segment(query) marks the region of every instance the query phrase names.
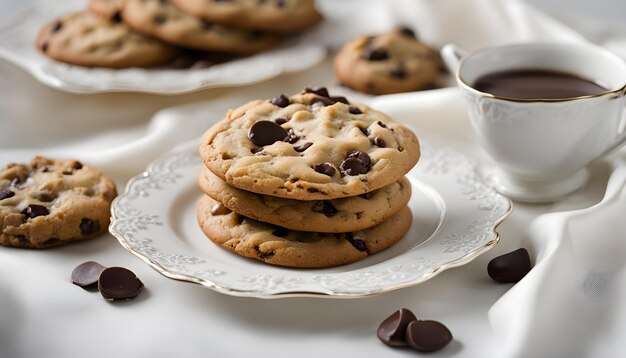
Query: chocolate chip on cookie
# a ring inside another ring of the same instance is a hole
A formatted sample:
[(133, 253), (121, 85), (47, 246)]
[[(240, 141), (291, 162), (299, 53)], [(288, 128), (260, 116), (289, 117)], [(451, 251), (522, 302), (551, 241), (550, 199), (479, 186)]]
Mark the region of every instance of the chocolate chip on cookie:
[(283, 108), (287, 107), (290, 103), (290, 101), (289, 97), (288, 97), (283, 94), (280, 95), (270, 100), (270, 104), (271, 103), (282, 108)]
[(340, 167), (341, 171), (347, 175), (353, 176), (367, 173), (369, 171), (371, 163), (371, 159), (367, 153), (359, 151), (356, 151), (349, 154), (346, 159), (342, 162)]
[(335, 174), (336, 170), (332, 164), (332, 163), (327, 162), (325, 163), (319, 163), (314, 165), (314, 169), (316, 172), (330, 176), (332, 176)]
[(250, 127), (248, 134), (248, 138), (255, 144), (261, 146), (270, 145), (278, 141), (282, 141), (290, 138), (292, 138), (288, 140), (293, 140), (293, 132), (289, 133), (283, 128), (279, 125), (274, 122), (268, 121), (258, 121)]

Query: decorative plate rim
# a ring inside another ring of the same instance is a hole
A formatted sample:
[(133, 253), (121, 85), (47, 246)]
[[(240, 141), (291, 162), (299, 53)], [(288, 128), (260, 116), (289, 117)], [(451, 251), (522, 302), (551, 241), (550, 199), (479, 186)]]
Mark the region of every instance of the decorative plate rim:
[[(111, 222), (109, 226), (109, 231), (125, 249), (145, 262), (151, 267), (164, 276), (176, 280), (189, 282), (201, 285), (220, 293), (240, 297), (250, 297), (268, 299), (295, 297), (340, 298), (355, 298), (368, 297), (412, 286), (428, 280), (446, 270), (467, 264), (496, 245), (500, 239), (498, 228), (510, 215), (513, 209), (512, 201), (499, 193), (495, 194), (506, 203), (506, 211), (494, 221), (490, 231), (493, 237), (481, 246), (455, 259), (433, 267), (418, 277), (399, 283), (385, 287), (362, 292), (335, 292), (328, 289), (324, 292), (318, 291), (298, 290), (268, 293), (257, 290), (243, 290), (225, 287), (209, 279), (173, 272), (149, 256), (141, 252), (131, 245), (124, 236), (117, 228), (118, 224), (117, 206), (120, 201), (129, 195), (132, 189), (137, 183), (150, 177), (155, 174), (155, 168), (167, 158), (188, 148), (193, 144), (197, 145), (197, 140), (192, 140), (178, 146), (163, 156), (152, 162), (145, 171), (134, 176), (127, 182), (124, 192), (114, 199), (111, 206)], [(473, 164), (471, 169), (478, 177), (477, 165)], [(466, 158), (462, 153), (456, 153)], [(437, 234), (433, 234), (430, 240)], [(489, 189), (495, 192), (491, 187)]]

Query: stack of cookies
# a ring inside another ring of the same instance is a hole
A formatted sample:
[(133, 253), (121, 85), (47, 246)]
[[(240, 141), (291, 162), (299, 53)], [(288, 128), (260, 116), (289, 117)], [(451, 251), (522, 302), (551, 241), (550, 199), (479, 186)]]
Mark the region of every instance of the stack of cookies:
[(404, 126), (394, 122), (387, 116), (364, 105), (349, 102), (345, 97), (332, 97), (325, 88), (308, 88), (291, 97), (281, 95), (269, 100), (256, 100), (230, 111), (226, 118), (209, 129), (202, 138), (199, 150), (205, 165), (200, 173), (198, 183), (205, 196), (199, 201), (197, 215), (201, 229), (215, 243), (240, 255), (257, 259), (270, 264), (293, 267), (328, 267), (350, 263), (385, 249), (402, 239), (411, 225), (412, 215), (407, 205), (411, 194), (411, 186), (404, 176), (417, 162), (420, 156), (419, 143), (414, 133)]
[[(278, 0), (272, 1), (242, 0), (219, 1), (209, 0), (90, 0), (88, 11), (65, 15), (51, 22), (41, 30), (37, 39), (37, 48), (47, 56), (59, 61), (84, 66), (117, 68), (158, 66), (170, 62), (181, 53), (189, 54), (180, 49), (188, 49), (233, 55), (249, 55), (269, 49), (279, 44), (284, 34), (303, 30), (317, 24), (322, 16), (316, 11), (314, 0)], [(194, 53), (194, 58), (203, 58), (202, 53)], [(211, 59), (224, 57), (211, 55)]]

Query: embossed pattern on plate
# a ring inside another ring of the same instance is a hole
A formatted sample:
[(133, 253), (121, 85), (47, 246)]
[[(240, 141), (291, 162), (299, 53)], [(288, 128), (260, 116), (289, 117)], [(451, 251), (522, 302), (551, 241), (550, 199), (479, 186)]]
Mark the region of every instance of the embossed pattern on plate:
[(196, 178), (202, 164), (197, 152), (197, 141), (183, 145), (153, 163), (148, 170), (129, 181), (125, 193), (116, 199), (113, 205), (110, 231), (124, 247), (167, 277), (197, 283), (225, 294), (266, 298), (294, 296), (341, 297), (362, 297), (413, 285), (426, 280), (446, 269), (467, 263), (496, 244), (499, 239), (496, 229), (498, 225), (511, 211), (511, 202), (490, 188), (477, 172), (475, 162), (459, 153), (422, 144), (423, 153), (420, 162), (408, 175), (414, 188), (410, 204), (413, 214), (413, 225), (404, 239), (391, 248), (353, 264), (324, 269), (305, 270), (276, 267), (240, 257), (216, 246), (205, 237), (198, 227), (195, 216), (196, 202), (202, 195), (196, 187)]
[(59, 1), (37, 0), (27, 4), (16, 2), (6, 6), (7, 12), (0, 15), (3, 22), (0, 26), (0, 59), (4, 59), (25, 70), (42, 83), (61, 90), (76, 93), (94, 93), (120, 91), (166, 94), (177, 94), (195, 91), (207, 88), (235, 86), (260, 82), (277, 76), (283, 73), (304, 70), (322, 61), (326, 55), (326, 51), (322, 45), (309, 43), (296, 37), (278, 48), (252, 56), (202, 69), (187, 69), (183, 70), (165, 69), (147, 69), (133, 68), (117, 70), (102, 68), (92, 68), (70, 65), (54, 61), (39, 53), (35, 47), (35, 39), (40, 29), (57, 16), (71, 12), (85, 10), (86, 0), (67, 0)]

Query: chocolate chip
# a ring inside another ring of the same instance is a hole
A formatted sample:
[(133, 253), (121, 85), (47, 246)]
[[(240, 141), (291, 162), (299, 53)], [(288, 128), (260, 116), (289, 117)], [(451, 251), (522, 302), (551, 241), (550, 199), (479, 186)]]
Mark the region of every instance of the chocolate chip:
[(44, 42), (43, 44), (42, 42), (41, 49), (43, 52), (47, 52), (49, 44), (48, 46), (48, 42)]
[(326, 87), (308, 87), (303, 90), (304, 93), (312, 93), (317, 95), (323, 97), (329, 98), (330, 96), (328, 91)]
[(389, 346), (395, 347), (407, 345), (406, 340), (406, 329), (410, 322), (418, 319), (414, 315), (409, 309), (402, 308), (394, 313), (383, 321), (379, 326), (377, 332), (377, 337), (384, 343)]
[(231, 213), (232, 211), (225, 206), (221, 203), (219, 203), (214, 206), (213, 206), (211, 210), (211, 214), (214, 216), (226, 215)]
[(107, 268), (94, 261), (89, 261), (83, 263), (79, 265), (73, 270), (71, 275), (72, 283), (81, 287), (86, 288), (93, 287), (97, 286), (99, 275)]
[(288, 135), (287, 131), (279, 125), (273, 122), (263, 120), (255, 123), (251, 126), (248, 132), (248, 138), (255, 144), (261, 146), (270, 145), (277, 141), (281, 141), (287, 137)]
[(41, 190), (43, 191), (35, 192), (31, 195), (36, 199), (42, 202), (52, 202), (56, 197), (53, 193), (47, 190)]
[(489, 276), (495, 281), (501, 283), (515, 283), (520, 281), (531, 269), (531, 264), (529, 254), (527, 250), (524, 247), (506, 254), (502, 255), (495, 258), (490, 261), (487, 268)]
[(54, 25), (51, 31), (53, 33), (57, 32), (63, 27), (63, 23), (61, 21), (57, 21)]
[(13, 197), (15, 194), (13, 191), (9, 190), (0, 190), (0, 200), (1, 200)]
[(121, 23), (122, 21), (121, 11), (118, 10), (117, 12), (116, 10), (112, 17), (112, 21), (116, 23)]
[(360, 108), (354, 106), (350, 106), (349, 109), (349, 113), (352, 114), (356, 115), (364, 113), (359, 109)]
[(441, 349), (451, 342), (453, 338), (451, 333), (447, 327), (438, 321), (428, 320), (416, 320), (409, 323), (406, 330), (406, 341), (408, 345), (421, 352), (431, 352)]
[(335, 215), (339, 212), (333, 205), (325, 201), (321, 201), (323, 202), (319, 202), (313, 206), (312, 210), (315, 212), (323, 213), (326, 217), (331, 217)]
[(387, 127), (383, 122), (379, 121), (377, 123), (380, 127), (384, 128), (388, 128)]
[(366, 173), (370, 170), (371, 160), (367, 153), (360, 151), (355, 151), (349, 155), (341, 164), (340, 168), (342, 172), (348, 175), (352, 176)]
[(360, 131), (361, 131), (364, 136), (368, 136), (369, 134), (368, 129), (366, 129), (368, 128), (358, 127)]
[(22, 213), (26, 218), (27, 219), (34, 218), (40, 216), (44, 216), (49, 214), (49, 210), (45, 206), (34, 204), (32, 204), (22, 211)]
[(305, 142), (305, 143), (295, 146), (294, 145), (294, 150), (298, 152), (303, 152), (307, 149), (313, 145), (313, 143), (309, 142)]
[(335, 103), (338, 102), (343, 103), (348, 105), (350, 104), (346, 97), (340, 96), (334, 96), (329, 98), (335, 102)]
[(260, 148), (254, 147), (256, 148), (251, 148), (251, 152), (254, 154), (261, 152), (264, 149)]
[(359, 251), (364, 252), (368, 252), (368, 249), (366, 243), (361, 239), (357, 237), (355, 237), (352, 233), (348, 233), (343, 237), (348, 241), (349, 241), (352, 246), (354, 247)]
[(407, 75), (406, 69), (403, 64), (399, 64), (390, 72), (390, 76), (397, 79), (404, 79), (408, 76)]
[(22, 246), (27, 246), (29, 243), (25, 235), (21, 235), (15, 235), (14, 237), (17, 242), (17, 245)]
[(281, 125), (289, 121), (288, 120), (288, 119), (281, 117), (280, 118), (276, 118), (274, 121), (276, 124)]
[(319, 107), (332, 105), (336, 103), (336, 102), (329, 98), (323, 97), (319, 97), (317, 98), (316, 98), (311, 101), (311, 105), (314, 107)]
[(285, 142), (292, 144), (296, 143), (300, 138), (301, 137), (297, 136), (293, 130), (294, 129), (289, 129), (287, 133), (287, 136), (282, 140)]
[(132, 271), (122, 267), (110, 267), (105, 269), (100, 273), (98, 281), (98, 289), (103, 297), (108, 300), (126, 300), (134, 298), (138, 295), (142, 288), (143, 284)]
[(408, 37), (415, 38), (413, 39), (417, 38), (416, 34), (413, 29), (410, 28), (406, 26), (400, 26), (397, 31), (404, 35)]
[(385, 144), (384, 140), (379, 137), (376, 137), (374, 140), (374, 144), (379, 147), (381, 148), (385, 148), (386, 146), (386, 142)]
[(283, 94), (280, 95), (270, 100), (270, 104), (271, 103), (282, 108), (284, 108), (290, 105), (290, 101), (289, 97), (288, 97)]
[(155, 24), (160, 25), (166, 22), (167, 21), (167, 17), (163, 14), (158, 14), (154, 16), (153, 21)]
[(289, 230), (281, 227), (279, 227), (272, 232), (273, 235), (278, 237), (282, 237), (286, 236), (289, 232)]
[(381, 61), (385, 60), (389, 58), (388, 52), (384, 49), (370, 48), (369, 46), (365, 51), (364, 58), (369, 61)]
[(316, 172), (330, 176), (332, 176), (335, 174), (336, 170), (332, 164), (328, 162), (324, 163), (321, 163), (315, 164), (313, 168)]
[(80, 223), (79, 227), (82, 235), (89, 235), (97, 232), (100, 230), (100, 226), (99, 222), (86, 218), (83, 218)]
[(75, 170), (79, 170), (83, 168), (83, 164), (81, 162), (77, 161), (73, 161), (72, 166)]

